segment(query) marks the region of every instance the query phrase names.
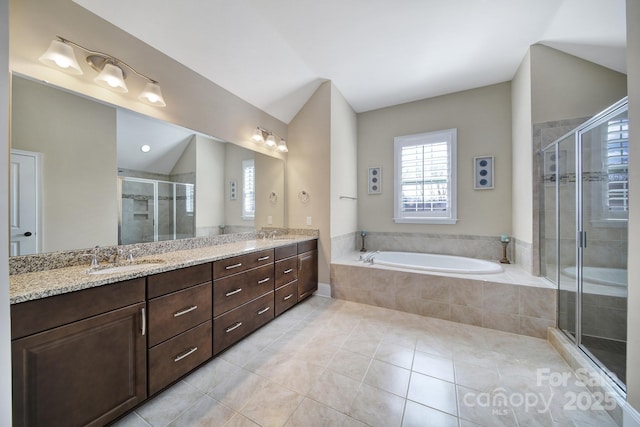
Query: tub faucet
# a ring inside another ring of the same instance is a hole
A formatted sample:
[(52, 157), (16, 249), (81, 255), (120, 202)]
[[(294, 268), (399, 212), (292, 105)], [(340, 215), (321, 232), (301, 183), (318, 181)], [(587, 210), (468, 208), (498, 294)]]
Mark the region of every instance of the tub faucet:
[(376, 252), (370, 252), (366, 254), (362, 257), (363, 262), (370, 263), (368, 264), (373, 264), (375, 255), (379, 253), (379, 251), (374, 251)]

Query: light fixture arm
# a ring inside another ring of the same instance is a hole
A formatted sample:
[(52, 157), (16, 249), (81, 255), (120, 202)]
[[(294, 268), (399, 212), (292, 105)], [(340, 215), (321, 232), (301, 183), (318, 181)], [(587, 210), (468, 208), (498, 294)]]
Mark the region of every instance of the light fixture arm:
[(68, 44), (77, 48), (91, 55), (96, 55), (105, 58), (106, 61), (111, 61), (115, 65), (123, 65), (134, 73), (150, 82), (156, 84), (159, 82), (139, 72), (131, 66), (123, 61), (111, 55), (102, 52), (89, 49), (70, 40), (64, 38), (60, 36), (56, 36), (62, 43)]
[(267, 135), (271, 134), (280, 139), (284, 139), (276, 133), (272, 131), (259, 126), (257, 126), (257, 129)]

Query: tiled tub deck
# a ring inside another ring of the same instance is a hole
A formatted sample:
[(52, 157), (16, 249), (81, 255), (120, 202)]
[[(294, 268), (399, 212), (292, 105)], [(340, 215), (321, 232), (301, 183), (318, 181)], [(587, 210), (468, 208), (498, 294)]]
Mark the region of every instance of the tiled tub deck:
[(528, 274), (515, 265), (503, 265), (505, 272), (497, 274), (471, 274), (467, 275), (406, 270), (362, 263), (359, 259), (359, 253), (353, 253), (331, 263), (331, 297), (462, 323), (546, 339), (548, 327), (556, 325), (556, 290), (550, 282)]

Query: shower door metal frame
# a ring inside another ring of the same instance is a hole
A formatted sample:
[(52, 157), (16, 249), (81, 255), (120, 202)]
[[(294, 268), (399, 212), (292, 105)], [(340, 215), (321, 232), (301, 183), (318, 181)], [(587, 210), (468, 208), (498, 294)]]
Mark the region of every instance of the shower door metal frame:
[[(575, 147), (575, 158), (576, 192), (575, 196), (576, 210), (575, 224), (576, 228), (576, 278), (577, 282), (576, 293), (575, 328), (575, 337), (563, 329), (559, 328), (593, 363), (621, 389), (622, 393), (626, 395), (626, 385), (617, 376), (609, 374), (610, 370), (594, 355), (582, 343), (583, 265), (583, 253), (588, 243), (583, 221), (583, 188), (582, 135), (600, 125), (606, 120), (616, 116), (628, 109), (628, 99), (625, 97), (584, 123), (556, 140), (542, 149), (541, 154), (553, 147), (557, 158), (559, 158), (559, 143), (573, 134)], [(560, 182), (558, 169), (556, 169), (555, 195), (556, 201), (556, 281), (560, 292), (560, 278), (561, 274), (560, 263), (560, 210), (558, 203), (560, 196)]]

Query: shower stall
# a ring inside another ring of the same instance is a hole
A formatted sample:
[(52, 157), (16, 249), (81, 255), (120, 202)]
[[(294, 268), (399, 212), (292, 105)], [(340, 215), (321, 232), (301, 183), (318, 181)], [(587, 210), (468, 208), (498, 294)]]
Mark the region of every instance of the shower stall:
[(541, 271), (543, 275), (558, 286), (558, 327), (622, 389), (626, 390), (627, 279), (628, 160), (628, 136), (629, 132), (627, 99), (625, 98), (543, 149), (541, 153), (540, 164), (542, 169), (540, 225)]
[(129, 177), (119, 177), (119, 192), (120, 208), (118, 238), (119, 244), (128, 244), (169, 240), (194, 237), (195, 233), (195, 193), (194, 184), (173, 182)]

